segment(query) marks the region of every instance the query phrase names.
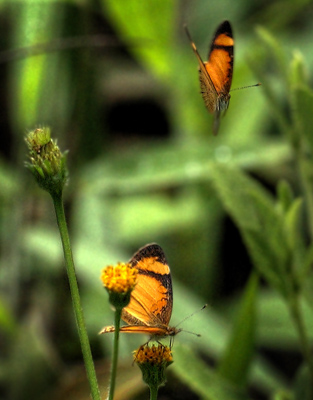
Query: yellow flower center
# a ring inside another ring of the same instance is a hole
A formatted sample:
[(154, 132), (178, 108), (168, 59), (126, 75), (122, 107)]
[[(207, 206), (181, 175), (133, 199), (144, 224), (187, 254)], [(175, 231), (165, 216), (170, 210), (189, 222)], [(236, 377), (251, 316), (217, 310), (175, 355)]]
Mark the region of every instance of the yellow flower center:
[(134, 359), (137, 363), (141, 364), (146, 363), (153, 364), (153, 365), (165, 363), (173, 363), (173, 357), (170, 348), (166, 346), (159, 344), (157, 347), (153, 344), (151, 348), (149, 345), (141, 346), (138, 350), (134, 351)]
[(126, 293), (134, 288), (136, 281), (138, 270), (134, 268), (128, 263), (119, 263), (115, 266), (109, 266), (104, 268), (101, 274), (101, 279), (105, 288), (109, 291), (120, 293)]

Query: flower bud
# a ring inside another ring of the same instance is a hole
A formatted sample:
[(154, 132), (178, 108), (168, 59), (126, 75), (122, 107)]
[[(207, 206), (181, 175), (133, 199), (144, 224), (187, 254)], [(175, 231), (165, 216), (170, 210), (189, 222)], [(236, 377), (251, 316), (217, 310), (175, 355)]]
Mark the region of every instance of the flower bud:
[(31, 171), (40, 187), (47, 191), (52, 195), (56, 194), (60, 195), (67, 180), (68, 174), (66, 166), (66, 158), (67, 152), (62, 154), (56, 142), (50, 137), (50, 129), (46, 127), (42, 128), (36, 129), (28, 133), (28, 134), (25, 140), (29, 149), (29, 156), (30, 162), (26, 162), (26, 167)]

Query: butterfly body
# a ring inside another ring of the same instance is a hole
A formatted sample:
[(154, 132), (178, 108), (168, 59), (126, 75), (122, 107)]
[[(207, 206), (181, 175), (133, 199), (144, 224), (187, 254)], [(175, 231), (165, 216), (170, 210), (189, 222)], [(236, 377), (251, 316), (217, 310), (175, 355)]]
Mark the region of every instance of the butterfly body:
[[(125, 325), (120, 328), (120, 332), (135, 333), (145, 334), (149, 334), (153, 340), (156, 338), (159, 339), (165, 337), (170, 337), (174, 336), (182, 330), (174, 327), (170, 327), (162, 324), (153, 326), (151, 325)], [(106, 333), (110, 333), (115, 331), (115, 326), (107, 326), (101, 330), (100, 334)]]
[(194, 43), (186, 26), (185, 29), (190, 42), (199, 64), (199, 74), (201, 93), (206, 107), (210, 113), (214, 114), (213, 134), (216, 135), (218, 133), (220, 117), (221, 113), (228, 109), (230, 98), (230, 92), (233, 70), (234, 50), (233, 52), (234, 42), (231, 25), (228, 21), (224, 21), (218, 27), (213, 38), (209, 53), (208, 61), (204, 63)]
[[(169, 326), (172, 311), (173, 301), (172, 282), (169, 268), (162, 248), (156, 244), (149, 244), (138, 250), (130, 261), (130, 265), (138, 270), (137, 281), (135, 288), (132, 292), (129, 305), (122, 310), (122, 319), (128, 324), (120, 328), (120, 332), (135, 333), (145, 333), (154, 338), (158, 338), (176, 335), (181, 330)], [(102, 329), (100, 333), (105, 333), (114, 332), (114, 326), (109, 326)]]

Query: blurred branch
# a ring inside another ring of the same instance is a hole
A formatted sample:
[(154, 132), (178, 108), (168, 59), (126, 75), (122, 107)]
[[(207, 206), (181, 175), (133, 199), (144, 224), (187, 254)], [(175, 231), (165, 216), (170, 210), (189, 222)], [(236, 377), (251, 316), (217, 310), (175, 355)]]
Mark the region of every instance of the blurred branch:
[[(111, 35), (84, 35), (75, 37), (59, 38), (49, 42), (41, 43), (34, 45), (0, 52), (0, 64), (23, 59), (47, 53), (60, 51), (74, 49), (106, 47), (122, 47), (126, 44), (121, 43), (119, 39)], [(134, 40), (128, 45), (135, 46), (145, 44), (147, 40), (145, 39), (138, 38), (138, 40)]]

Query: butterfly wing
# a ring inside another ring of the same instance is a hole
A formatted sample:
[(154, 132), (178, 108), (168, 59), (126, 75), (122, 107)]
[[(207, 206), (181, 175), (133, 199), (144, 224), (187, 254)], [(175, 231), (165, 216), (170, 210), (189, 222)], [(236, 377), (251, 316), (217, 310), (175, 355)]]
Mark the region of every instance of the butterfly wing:
[(195, 44), (192, 39), (188, 29), (186, 25), (184, 27), (191, 44), (191, 46), (197, 58), (199, 65), (199, 76), (201, 93), (206, 106), (210, 113), (214, 113), (216, 109), (216, 105), (218, 94), (210, 76), (205, 65), (208, 63), (204, 63), (197, 49)]
[[(165, 325), (154, 326), (150, 326), (144, 325), (140, 324), (142, 325), (127, 325), (120, 327), (120, 332), (133, 333), (148, 334), (152, 336), (173, 336), (179, 332), (180, 331), (175, 328), (171, 328)], [(111, 333), (115, 331), (115, 326), (111, 325), (113, 326), (107, 326), (102, 329), (98, 334)]]
[(209, 111), (214, 114), (213, 130), (213, 134), (217, 135), (219, 127), (220, 117), (221, 112), (228, 108), (230, 96), (229, 93), (232, 79), (233, 63), (233, 47), (234, 43), (231, 26), (228, 21), (225, 21), (220, 24), (215, 33), (210, 49), (209, 58), (208, 62), (203, 62), (201, 58), (186, 26), (184, 26), (194, 52), (198, 60), (199, 66), (199, 74), (201, 93), (206, 106)]
[(213, 134), (217, 136), (220, 122), (220, 115), (222, 111), (226, 111), (228, 107), (230, 98), (229, 92), (231, 87), (233, 68), (233, 61), (234, 55), (233, 50), (234, 42), (231, 25), (228, 21), (224, 21), (219, 26), (216, 31), (211, 45), (208, 62), (204, 65), (209, 75), (218, 94), (215, 104), (213, 128)]
[(234, 42), (231, 25), (230, 25), (229, 21), (224, 21), (218, 26), (211, 45), (208, 62), (205, 63), (205, 67), (212, 81), (217, 92), (229, 96), (232, 79), (234, 54), (233, 50)]
[(140, 249), (132, 258), (130, 261), (131, 266), (138, 269), (137, 283), (131, 294), (131, 299), (129, 305), (123, 309), (122, 315), (122, 319), (130, 325), (142, 325), (159, 327), (168, 326), (171, 317), (173, 301), (172, 284), (170, 270), (166, 260), (165, 255), (161, 247), (156, 244), (149, 244)]

